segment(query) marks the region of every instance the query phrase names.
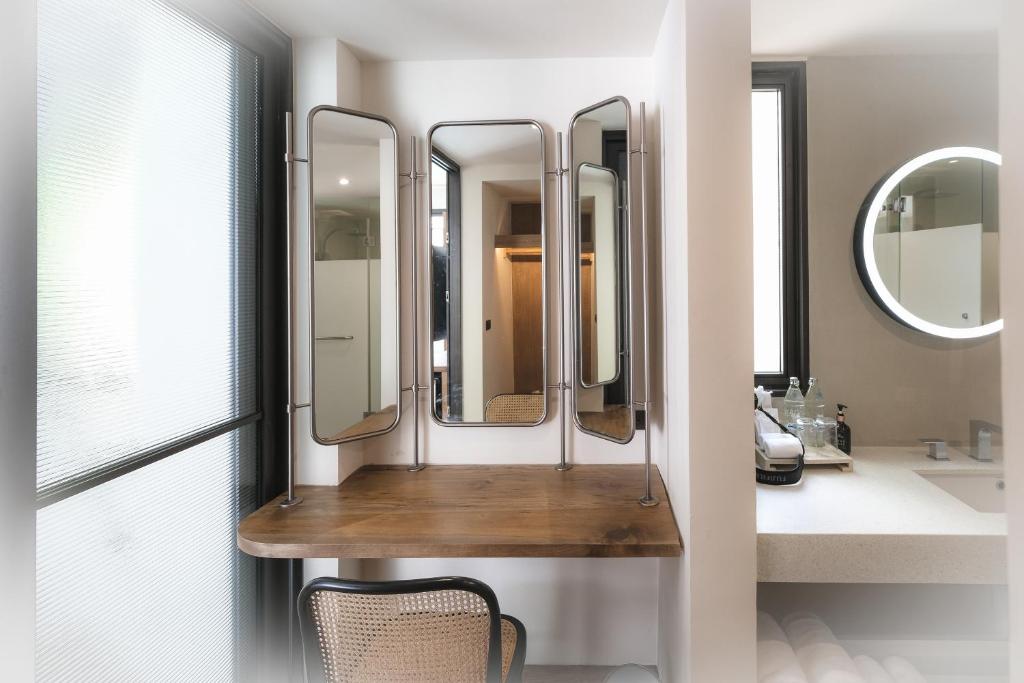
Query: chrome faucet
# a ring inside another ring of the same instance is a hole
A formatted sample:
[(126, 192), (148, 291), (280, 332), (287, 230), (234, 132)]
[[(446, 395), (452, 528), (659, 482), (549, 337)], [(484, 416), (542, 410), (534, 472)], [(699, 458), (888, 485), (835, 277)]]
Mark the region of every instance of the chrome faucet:
[(993, 461), (991, 448), (992, 432), (1002, 433), (1002, 427), (998, 425), (981, 420), (969, 419), (970, 443), (970, 447), (969, 456), (981, 462), (989, 462)]

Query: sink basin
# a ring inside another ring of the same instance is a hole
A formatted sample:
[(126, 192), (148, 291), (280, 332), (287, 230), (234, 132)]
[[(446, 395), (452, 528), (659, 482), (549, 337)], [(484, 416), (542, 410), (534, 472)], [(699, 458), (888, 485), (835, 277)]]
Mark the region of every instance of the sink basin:
[(1005, 499), (1003, 473), (990, 471), (918, 471), (917, 474), (978, 511), (989, 513), (1005, 513)]

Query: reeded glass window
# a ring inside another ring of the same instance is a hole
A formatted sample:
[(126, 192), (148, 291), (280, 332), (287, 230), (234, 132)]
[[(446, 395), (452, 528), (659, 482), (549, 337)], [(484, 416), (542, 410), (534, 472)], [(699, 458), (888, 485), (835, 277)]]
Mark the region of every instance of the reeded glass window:
[(155, 0), (38, 0), (38, 164), (37, 673), (39, 680), (95, 681), (234, 680), (247, 653), (254, 613), (255, 565), (235, 549), (237, 520), (256, 506), (258, 437), (257, 335), (261, 58), (174, 6)]

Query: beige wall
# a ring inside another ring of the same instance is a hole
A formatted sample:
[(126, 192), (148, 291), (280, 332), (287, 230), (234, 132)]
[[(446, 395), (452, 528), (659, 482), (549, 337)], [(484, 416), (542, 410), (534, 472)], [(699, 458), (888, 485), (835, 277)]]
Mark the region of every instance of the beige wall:
[[(1008, 226), (1002, 253), (1001, 279), (1003, 312), (1006, 320), (1002, 347), (1005, 415), (1019, 416), (1024, 410), (1024, 394), (1019, 390), (1024, 381), (1024, 273), (1017, 261), (1024, 252), (1024, 196), (1019, 190), (1024, 184), (1024, 100), (1024, 42), (1020, 38), (1024, 29), (1024, 2), (1005, 0), (1000, 36), (1000, 53), (999, 60), (1000, 82), (999, 140), (1004, 159), (1001, 180), (1003, 186), (1017, 188), (1016, 192), (1003, 192), (1000, 197), (1000, 212)], [(1010, 681), (1024, 680), (1024, 459), (1021, 454), (1024, 437), (1024, 423), (1019, 419), (1006, 419), (1006, 466), (1008, 529), (1008, 568), (1010, 603)]]
[(954, 441), (967, 440), (969, 418), (981, 418), (1000, 424), (999, 337), (969, 342), (936, 339), (899, 325), (873, 303), (859, 280), (853, 258), (852, 239), (856, 215), (869, 190), (882, 175), (909, 158), (935, 148), (958, 144), (997, 148), (997, 72), (995, 55), (809, 58), (807, 65), (808, 95), (809, 303), (811, 374), (820, 379), (829, 403), (847, 402), (855, 445), (912, 444), (922, 437), (939, 437)]

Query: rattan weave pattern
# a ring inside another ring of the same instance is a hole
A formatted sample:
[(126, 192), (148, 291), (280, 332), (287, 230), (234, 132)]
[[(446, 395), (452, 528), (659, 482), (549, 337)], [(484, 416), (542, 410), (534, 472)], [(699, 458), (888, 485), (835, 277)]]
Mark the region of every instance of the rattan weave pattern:
[(379, 681), (410, 683), (478, 683), (486, 680), (487, 659), (489, 643), (489, 611), (484, 599), (472, 592), (457, 590), (439, 590), (425, 592), (387, 595), (355, 594), (332, 591), (317, 591), (310, 597), (310, 606), (315, 625), (327, 681), (334, 683), (375, 683)]
[(518, 634), (514, 625), (506, 619), (502, 618), (500, 623), (501, 628), (502, 668), (502, 681), (507, 681), (509, 672), (517, 646)]
[(500, 394), (490, 399), (485, 407), (484, 422), (517, 423), (524, 423), (531, 424), (537, 422), (542, 416), (544, 412), (545, 398), (544, 394)]

